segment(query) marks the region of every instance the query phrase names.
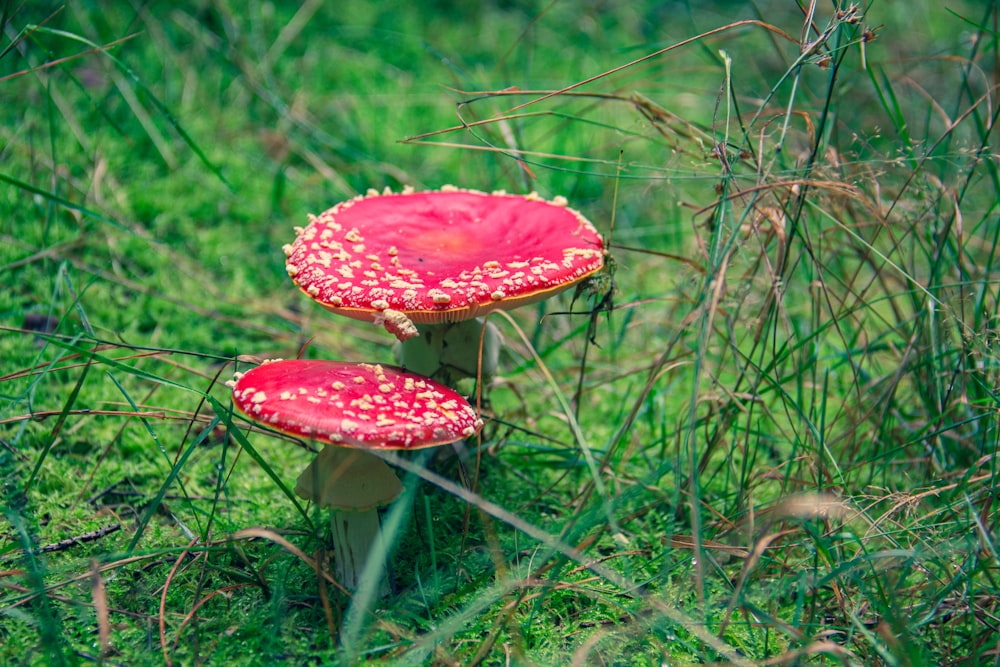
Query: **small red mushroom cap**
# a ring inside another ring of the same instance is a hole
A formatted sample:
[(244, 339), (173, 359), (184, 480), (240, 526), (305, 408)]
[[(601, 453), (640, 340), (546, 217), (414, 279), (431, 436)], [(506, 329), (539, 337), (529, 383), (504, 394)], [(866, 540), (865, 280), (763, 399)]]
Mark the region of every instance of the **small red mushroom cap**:
[(324, 443), (371, 449), (413, 449), (445, 444), (475, 435), (483, 425), (468, 401), (458, 393), (425, 377), (389, 366), (320, 360), (276, 360), (266, 362), (239, 376), (233, 384), (234, 405), (251, 420), (283, 433)]
[(446, 187), (438, 191), (416, 192), (410, 189), (397, 194), (373, 192), (342, 203), (311, 219), (293, 243), (285, 246), (287, 272), (303, 292), (332, 312), (382, 324), (401, 339), (417, 334), (411, 323), (438, 323), (459, 321), (537, 301), (567, 288), (599, 270), (604, 262), (604, 244), (595, 227), (561, 197), (548, 202), (535, 194), (513, 195), (502, 192), (489, 193)]

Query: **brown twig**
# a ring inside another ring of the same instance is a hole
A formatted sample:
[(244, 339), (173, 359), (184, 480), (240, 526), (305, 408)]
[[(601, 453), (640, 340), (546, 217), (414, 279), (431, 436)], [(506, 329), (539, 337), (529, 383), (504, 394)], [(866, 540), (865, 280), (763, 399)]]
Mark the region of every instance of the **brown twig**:
[(99, 654), (102, 659), (110, 655), (110, 634), (109, 611), (104, 581), (100, 569), (100, 563), (95, 559), (91, 559), (91, 592), (98, 626)]
[(172, 667), (173, 663), (167, 646), (165, 624), (166, 600), (169, 589), (174, 576), (188, 554), (191, 548), (198, 542), (200, 538), (196, 537), (188, 543), (188, 547), (178, 556), (164, 584), (161, 596), (159, 611), (159, 631), (161, 647), (166, 665)]
[(56, 552), (66, 550), (76, 545), (100, 539), (121, 529), (121, 524), (117, 523), (81, 535), (64, 539), (58, 542), (45, 545), (39, 548), (40, 553)]
[[(80, 535), (66, 538), (57, 542), (46, 544), (34, 550), (34, 553), (49, 553), (63, 551), (75, 546), (100, 539), (121, 529), (121, 524), (117, 523)], [(7, 555), (1, 560), (6, 561), (15, 560), (24, 550), (17, 550)]]

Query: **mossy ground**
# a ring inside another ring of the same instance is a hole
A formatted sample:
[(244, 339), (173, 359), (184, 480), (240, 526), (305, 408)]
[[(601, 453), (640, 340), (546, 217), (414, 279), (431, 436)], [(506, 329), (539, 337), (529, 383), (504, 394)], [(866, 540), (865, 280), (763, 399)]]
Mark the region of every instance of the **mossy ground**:
[[(874, 3), (865, 8), (786, 3), (322, 3), (220, 2), (105, 6), (37, 2), (7, 7), (0, 65), (0, 367), (0, 662), (7, 664), (349, 664), (367, 660), (406, 664), (976, 664), (997, 662), (997, 262), (1000, 177), (990, 148), (996, 115), (996, 3)], [(305, 445), (251, 431), (230, 411), (225, 381), (252, 356), (390, 361), (388, 336), (365, 323), (335, 317), (312, 304), (287, 280), (281, 250), (308, 215), (369, 189), (446, 185), (565, 196), (611, 240), (609, 271), (582, 290), (495, 320), (507, 340), (499, 379), (482, 391), (488, 425), (462, 465), (451, 451), (404, 461), (407, 494), (384, 517), (393, 547), (393, 596), (351, 603), (326, 576), (327, 518), (287, 491), (311, 455)]]

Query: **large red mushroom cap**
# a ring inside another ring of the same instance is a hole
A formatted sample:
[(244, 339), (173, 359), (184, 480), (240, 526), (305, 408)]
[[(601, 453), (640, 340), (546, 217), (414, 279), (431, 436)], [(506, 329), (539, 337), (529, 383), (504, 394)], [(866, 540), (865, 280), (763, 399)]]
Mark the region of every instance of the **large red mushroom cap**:
[(468, 401), (458, 393), (425, 377), (388, 366), (320, 360), (276, 360), (264, 363), (239, 376), (232, 387), (235, 406), (251, 420), (287, 434), (324, 443), (369, 449), (413, 449), (446, 444), (475, 435), (483, 424)]
[(398, 194), (374, 192), (344, 202), (313, 218), (292, 243), (285, 246), (288, 273), (301, 290), (329, 310), (358, 319), (376, 321), (402, 340), (417, 334), (413, 323), (455, 322), (479, 316), (499, 308), (511, 308), (542, 299), (567, 288), (602, 268), (604, 257), (603, 242), (595, 227), (561, 197), (549, 202), (536, 195), (514, 195), (501, 192), (489, 193), (446, 187), (438, 191), (416, 192), (409, 188)]

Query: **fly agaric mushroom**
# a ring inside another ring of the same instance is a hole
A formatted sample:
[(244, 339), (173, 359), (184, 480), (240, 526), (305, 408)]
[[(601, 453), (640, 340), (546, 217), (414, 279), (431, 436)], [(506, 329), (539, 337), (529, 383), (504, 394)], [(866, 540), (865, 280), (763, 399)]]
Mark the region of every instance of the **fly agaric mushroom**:
[[(365, 450), (409, 450), (446, 444), (473, 436), (483, 426), (472, 406), (458, 393), (427, 378), (393, 367), (320, 360), (273, 360), (238, 376), (233, 384), (233, 404), (252, 421), (285, 434), (325, 444), (316, 459), (300, 474), (294, 491), (301, 497), (333, 510), (332, 527), (336, 578), (346, 589), (356, 588), (370, 551), (379, 535), (378, 507), (391, 503), (402, 490), (399, 480), (383, 460)], [(383, 577), (379, 589), (385, 594), (388, 590)]]
[[(475, 339), (475, 345), (443, 361), (475, 376), (482, 323), (454, 326), (498, 309), (508, 309), (544, 299), (585, 279), (603, 267), (604, 244), (595, 227), (560, 196), (549, 202), (535, 194), (513, 195), (501, 191), (488, 193), (446, 186), (438, 191), (417, 192), (408, 187), (401, 193), (375, 191), (338, 204), (297, 230), (297, 240), (285, 246), (287, 272), (304, 293), (331, 311), (384, 326), (402, 342), (401, 364), (439, 378), (435, 370), (442, 366), (441, 349), (455, 341)], [(487, 328), (484, 340), (484, 370), (498, 355), (499, 333)], [(418, 323), (424, 330), (418, 339)]]

